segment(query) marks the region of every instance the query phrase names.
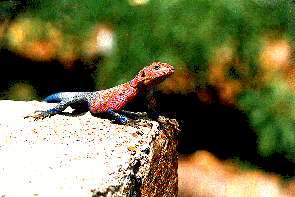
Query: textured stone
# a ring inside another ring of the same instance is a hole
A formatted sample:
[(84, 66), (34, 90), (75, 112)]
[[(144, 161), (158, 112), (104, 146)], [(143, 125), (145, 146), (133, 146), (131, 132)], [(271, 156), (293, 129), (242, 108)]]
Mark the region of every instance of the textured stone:
[(47, 109), (55, 105), (36, 101), (27, 102), (17, 101), (0, 101), (0, 159), (0, 196), (10, 197), (27, 196), (106, 196), (177, 196), (177, 167), (176, 138), (178, 131), (177, 121), (162, 117), (157, 121), (141, 120), (129, 125), (112, 124), (110, 120), (98, 118), (88, 113), (73, 116), (69, 107), (66, 113), (41, 120), (35, 121), (31, 118), (23, 119), (26, 115), (30, 114), (36, 110)]

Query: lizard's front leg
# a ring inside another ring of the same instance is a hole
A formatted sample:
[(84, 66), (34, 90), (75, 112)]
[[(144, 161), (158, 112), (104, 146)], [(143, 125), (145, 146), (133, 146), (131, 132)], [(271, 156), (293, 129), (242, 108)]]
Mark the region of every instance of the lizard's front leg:
[(127, 124), (129, 120), (128, 119), (127, 117), (116, 112), (111, 109), (108, 109), (107, 112), (109, 114), (113, 117), (115, 122), (121, 124)]

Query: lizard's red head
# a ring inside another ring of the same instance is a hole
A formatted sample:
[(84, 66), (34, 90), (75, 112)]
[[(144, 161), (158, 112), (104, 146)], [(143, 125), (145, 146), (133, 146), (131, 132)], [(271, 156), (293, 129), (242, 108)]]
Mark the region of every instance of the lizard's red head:
[(146, 85), (146, 86), (159, 83), (164, 80), (169, 76), (173, 74), (175, 69), (174, 68), (173, 66), (167, 63), (155, 62), (152, 63), (152, 64), (142, 69), (132, 81), (132, 84), (136, 86), (140, 84)]

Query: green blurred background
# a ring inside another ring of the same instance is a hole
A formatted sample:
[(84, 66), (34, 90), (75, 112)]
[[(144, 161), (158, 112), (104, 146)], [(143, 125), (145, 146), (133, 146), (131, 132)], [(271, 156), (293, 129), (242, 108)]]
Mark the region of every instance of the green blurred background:
[(160, 106), (159, 110), (168, 111), (181, 121), (183, 129), (180, 144), (180, 151), (187, 153), (200, 149), (208, 149), (223, 158), (236, 158), (239, 162), (244, 160), (270, 171), (276, 171), (287, 177), (295, 176), (295, 100), (294, 87), (295, 83), (294, 50), (295, 27), (294, 8), (295, 4), (291, 1), (283, 0), (241, 0), (237, 1), (221, 0), (120, 0), (113, 1), (99, 0), (31, 0), (23, 1), (12, 0), (0, 2), (0, 35), (1, 99), (25, 100), (38, 99), (57, 91), (82, 91), (107, 88), (130, 80), (138, 70), (156, 60), (170, 63), (175, 66), (177, 72), (157, 88), (159, 94)]

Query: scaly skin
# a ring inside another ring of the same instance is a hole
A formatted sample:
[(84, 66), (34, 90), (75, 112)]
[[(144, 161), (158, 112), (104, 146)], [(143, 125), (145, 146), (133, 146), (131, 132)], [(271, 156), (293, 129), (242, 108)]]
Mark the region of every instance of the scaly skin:
[(115, 122), (122, 124), (126, 124), (128, 121), (127, 117), (120, 114), (121, 110), (127, 103), (131, 101), (139, 94), (140, 90), (144, 87), (148, 89), (161, 82), (174, 73), (174, 67), (168, 63), (154, 62), (152, 64), (144, 68), (130, 81), (114, 87), (109, 89), (92, 92), (63, 92), (54, 94), (47, 97), (45, 99), (46, 102), (58, 102), (58, 105), (55, 107), (46, 111), (36, 111), (35, 114), (24, 117), (32, 117), (36, 120), (45, 118), (57, 114), (61, 112), (69, 106), (74, 108), (78, 108), (82, 105), (87, 107), (91, 113), (108, 113), (114, 118)]

